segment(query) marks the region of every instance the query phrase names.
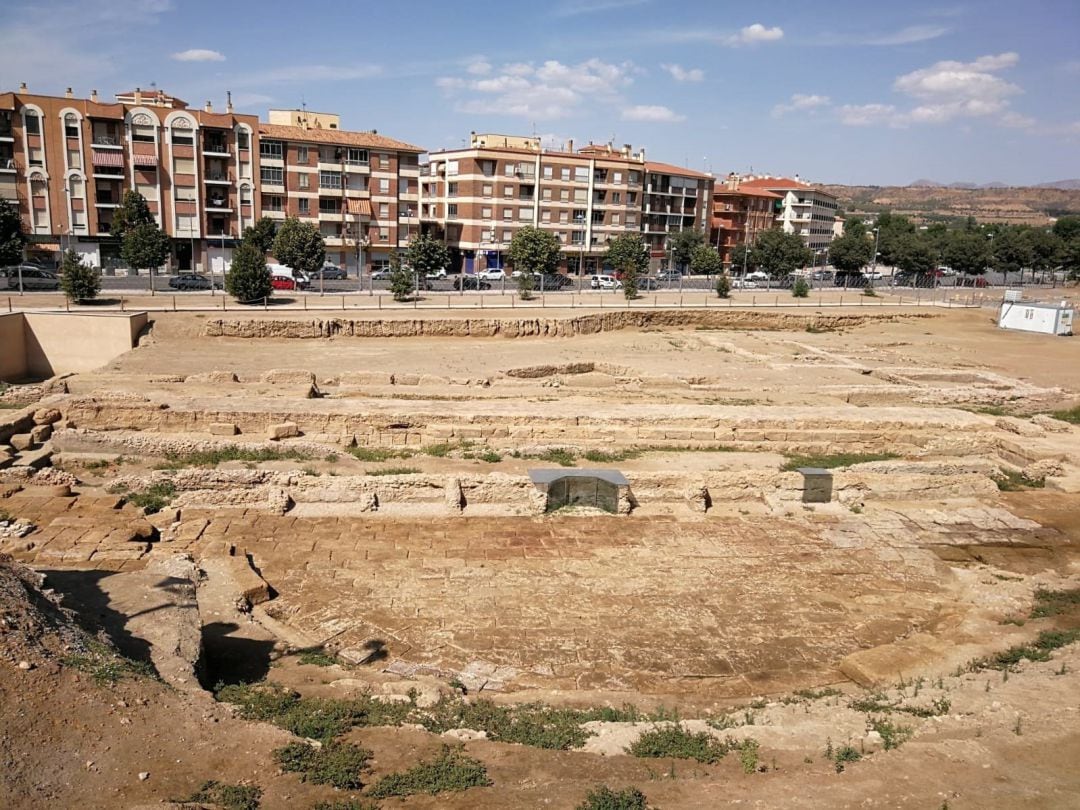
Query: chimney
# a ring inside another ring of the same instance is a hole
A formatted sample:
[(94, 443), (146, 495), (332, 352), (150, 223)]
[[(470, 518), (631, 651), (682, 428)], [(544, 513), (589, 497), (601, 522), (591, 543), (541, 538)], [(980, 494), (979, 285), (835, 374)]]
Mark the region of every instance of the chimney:
[(98, 93), (96, 89), (91, 90), (90, 101), (96, 104), (98, 101)]
[(567, 152), (573, 153), (574, 149), (574, 143), (573, 139), (569, 139), (566, 148)]
[(631, 154), (632, 150), (632, 145), (628, 143), (623, 145), (623, 157), (629, 158)]
[(213, 113), (213, 109), (211, 101), (207, 100), (204, 107), (204, 111), (207, 113)]
[(136, 87), (134, 94), (134, 104), (138, 105), (142, 103), (142, 96), (140, 87)]
[(645, 163), (646, 155), (646, 151), (644, 146), (642, 146), (640, 150), (640, 160)]
[(73, 98), (73, 91), (71, 87), (67, 87), (65, 93), (65, 98), (69, 98), (67, 99)]
[(226, 109), (227, 113), (232, 114), (234, 111), (231, 95), (231, 89), (227, 93), (227, 100)]
[(24, 95), (28, 93), (28, 88), (26, 82), (21, 82), (19, 88), (19, 94)]

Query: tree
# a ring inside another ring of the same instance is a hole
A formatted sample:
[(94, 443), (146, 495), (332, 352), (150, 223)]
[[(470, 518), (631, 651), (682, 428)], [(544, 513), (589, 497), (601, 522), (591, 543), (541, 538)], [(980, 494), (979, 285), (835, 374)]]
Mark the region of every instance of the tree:
[(450, 253), (445, 244), (425, 233), (424, 232), (410, 242), (408, 248), (405, 252), (405, 261), (411, 271), (416, 274), (417, 284), (421, 279), (446, 273), (446, 269), (450, 264)]
[(389, 286), (395, 301), (405, 301), (411, 296), (415, 288), (416, 276), (402, 263), (400, 254), (395, 250), (390, 252), (389, 267)]
[(296, 218), (290, 217), (279, 228), (273, 242), (272, 253), (279, 262), (297, 271), (310, 276), (322, 268), (325, 260), (325, 242), (317, 227), (309, 223), (305, 223)]
[(669, 241), (673, 268), (681, 271), (690, 265), (695, 249), (704, 244), (705, 240), (704, 234), (699, 230), (693, 229), (682, 229), (669, 237)]
[(101, 285), (100, 275), (97, 269), (83, 264), (75, 250), (69, 248), (63, 255), (60, 268), (61, 275), (60, 284), (62, 290), (69, 301), (84, 301), (96, 298), (100, 291)]
[(134, 190), (128, 190), (124, 195), (121, 204), (114, 212), (110, 231), (113, 236), (122, 239), (128, 231), (142, 225), (151, 224), (155, 222), (146, 200), (140, 193)]
[(845, 274), (859, 273), (873, 258), (874, 250), (873, 237), (863, 229), (852, 229), (848, 227), (843, 235), (832, 240), (829, 246), (829, 257), (832, 264), (840, 274)]
[(154, 269), (164, 264), (171, 252), (171, 246), (169, 238), (153, 220), (125, 228), (123, 235), (121, 247), (121, 256), (128, 266), (136, 270), (148, 269), (151, 275), (151, 289), (153, 289), (152, 277)]
[(723, 262), (718, 252), (710, 246), (703, 244), (694, 249), (690, 262), (690, 269), (693, 274), (710, 276), (715, 273), (721, 273), (723, 268)]
[(942, 256), (946, 264), (958, 273), (968, 275), (979, 275), (984, 274), (991, 258), (988, 240), (980, 231), (966, 229), (951, 232), (944, 248)]
[(1009, 226), (1001, 229), (994, 238), (992, 248), (992, 257), (994, 268), (1003, 274), (1005, 283), (1008, 284), (1008, 273), (1013, 272), (1019, 272), (1032, 265), (1034, 254), (1031, 243), (1024, 230), (1016, 226)]
[(803, 243), (800, 237), (794, 234), (788, 234), (778, 229), (763, 232), (751, 250), (748, 263), (765, 271), (773, 278), (779, 278), (791, 274), (797, 269), (811, 263), (814, 255)]
[(560, 258), (560, 249), (558, 240), (552, 233), (530, 226), (526, 226), (517, 231), (512, 238), (509, 250), (514, 269), (522, 275), (547, 274), (556, 272)]
[(893, 247), (893, 265), (905, 273), (922, 274), (932, 273), (937, 267), (937, 257), (936, 252), (928, 237), (912, 232), (903, 235), (896, 241)]
[(0, 267), (19, 264), (22, 260), (24, 246), (28, 240), (23, 227), (22, 219), (16, 206), (11, 205), (8, 200), (0, 197)]
[(638, 278), (648, 272), (649, 258), (647, 248), (640, 233), (624, 233), (609, 241), (606, 257), (606, 262), (612, 266), (621, 276), (624, 294), (628, 300), (637, 297), (638, 287)]
[(718, 297), (723, 298), (729, 298), (731, 287), (731, 282), (729, 276), (725, 273), (721, 273), (716, 282), (715, 287)]
[(799, 276), (795, 281), (792, 288), (792, 293), (793, 297), (804, 298), (808, 297), (810, 290), (809, 284), (805, 277)]
[(1044, 272), (1052, 269), (1057, 266), (1063, 245), (1063, 239), (1051, 231), (1037, 228), (1031, 228), (1025, 234), (1031, 249), (1032, 255), (1031, 266), (1033, 271)]
[(264, 255), (272, 250), (277, 232), (276, 223), (268, 217), (263, 216), (243, 232), (243, 241), (249, 241), (260, 250)]
[(1080, 237), (1080, 216), (1064, 216), (1057, 219), (1053, 227), (1053, 233), (1061, 239), (1067, 242), (1075, 238)]
[(879, 261), (885, 265), (898, 266), (898, 253), (900, 245), (904, 243), (905, 237), (912, 236), (916, 233), (915, 225), (906, 217), (886, 212), (880, 213), (875, 224), (878, 229), (878, 245)]
[(749, 261), (750, 247), (747, 243), (740, 243), (732, 247), (730, 255), (731, 256), (729, 268), (729, 272), (734, 273), (737, 269), (742, 270), (745, 264), (748, 269), (750, 265)]
[(1079, 234), (1066, 241), (1060, 253), (1061, 264), (1066, 273), (1068, 278), (1074, 281), (1080, 281), (1080, 234)]
[(226, 291), (241, 303), (257, 303), (272, 295), (271, 274), (266, 264), (264, 253), (253, 240), (244, 239), (234, 252), (230, 268), (225, 277), (224, 283)]

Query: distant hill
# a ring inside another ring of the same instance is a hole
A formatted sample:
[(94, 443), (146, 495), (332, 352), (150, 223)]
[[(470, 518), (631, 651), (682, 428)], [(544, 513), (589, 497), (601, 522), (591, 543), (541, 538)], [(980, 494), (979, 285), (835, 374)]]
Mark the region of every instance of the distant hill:
[(1040, 184), (1034, 187), (1039, 188), (1046, 188), (1066, 190), (1080, 190), (1080, 179), (1070, 179)]

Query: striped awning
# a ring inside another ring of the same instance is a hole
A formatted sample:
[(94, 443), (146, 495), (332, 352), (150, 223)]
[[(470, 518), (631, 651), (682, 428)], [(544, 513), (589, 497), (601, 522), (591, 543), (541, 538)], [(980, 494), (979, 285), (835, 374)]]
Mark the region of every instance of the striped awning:
[(100, 151), (94, 150), (92, 154), (92, 162), (94, 166), (113, 167), (123, 167), (123, 156), (121, 152), (109, 151)]
[(372, 209), (370, 200), (364, 199), (354, 199), (350, 198), (348, 201), (348, 213), (352, 215), (356, 215), (372, 217)]
[(135, 166), (157, 166), (158, 162), (158, 158), (156, 155), (142, 154), (133, 154), (133, 161)]

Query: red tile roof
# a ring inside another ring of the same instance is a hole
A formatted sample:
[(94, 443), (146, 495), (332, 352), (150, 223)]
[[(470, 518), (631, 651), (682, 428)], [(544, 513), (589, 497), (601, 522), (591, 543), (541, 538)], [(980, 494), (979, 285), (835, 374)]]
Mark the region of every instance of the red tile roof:
[(338, 130), (334, 129), (305, 129), (300, 127), (259, 123), (259, 132), (261, 137), (271, 138), (297, 142), (309, 142), (333, 144), (366, 148), (388, 149), (392, 151), (422, 153), (426, 151), (423, 147), (417, 146), (372, 132)]
[(714, 189), (714, 196), (727, 195), (738, 195), (780, 199), (782, 195), (776, 194), (768, 190), (750, 187), (746, 189), (745, 184), (741, 184), (738, 189), (730, 189), (725, 186)]
[(805, 189), (812, 188), (812, 185), (803, 181), (789, 178), (757, 178), (741, 180), (739, 188), (784, 189)]
[(690, 177), (713, 179), (712, 175), (673, 165), (659, 162), (646, 161), (646, 171), (656, 173), (666, 174)]

